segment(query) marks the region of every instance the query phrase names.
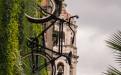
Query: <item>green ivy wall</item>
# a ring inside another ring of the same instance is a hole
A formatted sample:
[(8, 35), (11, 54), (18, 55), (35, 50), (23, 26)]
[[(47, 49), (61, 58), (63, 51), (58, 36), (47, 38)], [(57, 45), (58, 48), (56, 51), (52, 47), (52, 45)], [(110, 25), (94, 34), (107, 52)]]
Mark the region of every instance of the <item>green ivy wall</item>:
[[(26, 45), (26, 40), (27, 42), (26, 38), (30, 36), (34, 36), (38, 34), (41, 30), (41, 25), (39, 24), (35, 24), (29, 23), (26, 19), (24, 15), (24, 13), (27, 9), (25, 8), (25, 4), (28, 2), (30, 2), (30, 0), (25, 0), (27, 1), (21, 0), (0, 0), (0, 75), (20, 75), (22, 74), (21, 59), (21, 54), (24, 53), (28, 52), (29, 50)], [(47, 75), (46, 70), (44, 70), (44, 75)], [(33, 11), (29, 12), (32, 13), (32, 12)]]

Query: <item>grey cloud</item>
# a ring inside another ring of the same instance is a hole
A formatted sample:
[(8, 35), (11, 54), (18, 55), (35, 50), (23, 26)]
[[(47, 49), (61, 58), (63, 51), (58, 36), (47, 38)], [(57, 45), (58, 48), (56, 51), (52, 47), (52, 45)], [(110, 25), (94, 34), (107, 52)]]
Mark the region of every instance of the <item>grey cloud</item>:
[[(68, 1), (70, 2), (70, 6), (69, 4), (68, 7), (71, 6), (72, 3), (72, 7), (69, 8), (71, 8), (71, 12), (78, 14), (79, 14), (80, 19), (78, 20), (80, 25), (81, 25), (82, 28), (84, 23), (85, 24), (84, 26), (87, 26), (85, 25), (96, 27), (101, 28), (105, 28), (105, 30), (113, 30), (111, 29), (115, 27), (117, 29), (121, 29), (121, 28), (118, 27), (121, 26), (121, 2), (120, 0), (78, 0), (74, 2), (72, 1)], [(114, 30), (116, 29), (112, 29)]]
[[(107, 68), (108, 65), (111, 64), (109, 65), (114, 64), (111, 62), (114, 62), (112, 58), (112, 55), (110, 49), (105, 46), (104, 41), (105, 37), (103, 37), (104, 35), (102, 34), (97, 30), (92, 29), (92, 30), (80, 28), (78, 31), (77, 36), (78, 36), (77, 39), (78, 40), (77, 44), (79, 57), (78, 70), (80, 73), (78, 75), (102, 75), (102, 71), (103, 73)], [(92, 32), (91, 34), (87, 34), (88, 32)], [(88, 35), (85, 35), (86, 34)]]
[(107, 36), (109, 35), (117, 31), (117, 30), (121, 30), (121, 0), (65, 0), (68, 5), (67, 10), (70, 11), (71, 14), (75, 15), (75, 14), (79, 15), (80, 18), (77, 21), (78, 28), (77, 37), (77, 45), (79, 58), (78, 69), (77, 71), (78, 75), (103, 75), (102, 72), (104, 72), (107, 68), (108, 65), (115, 65), (114, 58), (114, 57), (110, 48), (106, 47), (106, 43), (103, 41), (106, 40), (110, 37)]

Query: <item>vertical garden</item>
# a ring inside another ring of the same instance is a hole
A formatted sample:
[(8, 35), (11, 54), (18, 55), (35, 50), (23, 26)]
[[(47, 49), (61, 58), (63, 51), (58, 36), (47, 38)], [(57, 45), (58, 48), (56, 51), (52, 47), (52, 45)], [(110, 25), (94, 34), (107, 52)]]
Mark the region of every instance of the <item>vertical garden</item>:
[[(26, 40), (27, 42), (26, 38), (28, 37), (37, 35), (41, 30), (41, 26), (38, 24), (33, 24), (28, 22), (25, 17), (24, 14), (26, 10), (30, 10), (29, 9), (25, 7), (26, 3), (30, 3), (30, 4), (33, 2), (30, 0), (0, 0), (0, 75), (22, 75), (22, 70), (23, 70), (21, 66), (21, 56), (22, 54), (27, 52), (29, 50), (26, 45)], [(32, 12), (34, 11), (30, 11), (29, 13), (34, 14), (36, 14)], [(31, 5), (29, 6), (31, 7)], [(36, 15), (38, 15), (37, 13)]]

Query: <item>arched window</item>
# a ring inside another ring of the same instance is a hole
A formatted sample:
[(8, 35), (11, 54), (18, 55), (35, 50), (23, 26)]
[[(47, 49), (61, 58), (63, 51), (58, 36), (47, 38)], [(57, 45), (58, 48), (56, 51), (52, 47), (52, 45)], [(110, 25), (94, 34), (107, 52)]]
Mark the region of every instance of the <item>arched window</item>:
[(57, 69), (57, 75), (64, 75), (64, 65), (61, 61), (59, 64), (58, 62)]

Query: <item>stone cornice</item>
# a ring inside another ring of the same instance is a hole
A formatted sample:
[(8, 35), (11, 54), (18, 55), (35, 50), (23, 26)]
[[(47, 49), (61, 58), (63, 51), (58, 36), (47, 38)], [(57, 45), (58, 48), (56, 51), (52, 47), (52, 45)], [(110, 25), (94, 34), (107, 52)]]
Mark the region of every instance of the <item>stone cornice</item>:
[(72, 45), (63, 45), (63, 47), (68, 47), (72, 48), (77, 49), (77, 47)]

